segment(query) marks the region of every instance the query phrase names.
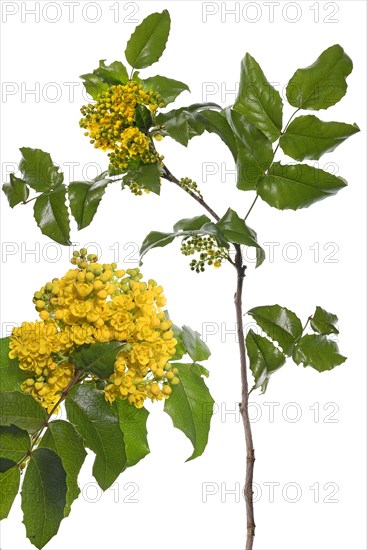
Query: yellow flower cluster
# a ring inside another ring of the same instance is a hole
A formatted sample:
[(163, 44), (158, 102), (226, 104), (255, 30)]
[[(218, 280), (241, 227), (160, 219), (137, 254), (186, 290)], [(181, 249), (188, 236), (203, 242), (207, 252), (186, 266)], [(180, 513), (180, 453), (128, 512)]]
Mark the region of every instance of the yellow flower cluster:
[(110, 87), (97, 99), (96, 103), (83, 106), (81, 110), (83, 117), (80, 121), (80, 126), (86, 130), (85, 135), (91, 137), (91, 142), (95, 147), (105, 151), (111, 151), (109, 154), (111, 165), (115, 168), (125, 171), (128, 167), (130, 161), (139, 159), (146, 164), (159, 162), (161, 158), (151, 144), (151, 139), (135, 125), (136, 109), (138, 105), (145, 106), (154, 114), (159, 106), (165, 106), (160, 101), (160, 95), (152, 90), (148, 91), (134, 81), (130, 81), (125, 85), (115, 85)]
[(177, 371), (168, 363), (175, 352), (176, 341), (172, 329), (172, 323), (161, 309), (166, 303), (162, 288), (153, 280), (142, 282), (142, 275), (139, 269), (118, 270), (116, 264), (99, 264), (96, 255), (87, 255), (86, 248), (74, 254), (72, 262), (77, 268), (69, 270), (61, 279), (53, 279), (34, 294), (34, 302), (41, 319), (33, 323), (25, 323), (13, 330), (10, 340), (10, 357), (19, 359), (19, 368), (29, 371), (30, 376), (22, 385), (23, 392), (30, 394), (50, 412), (56, 406), (62, 392), (66, 390), (78, 374), (68, 356), (79, 346), (103, 342), (119, 341), (126, 344), (118, 354), (114, 367), (114, 373), (108, 381), (104, 381), (104, 393), (107, 401), (112, 402), (118, 397), (126, 399), (137, 407), (142, 407), (145, 399), (158, 400), (168, 398), (171, 392), (171, 384), (178, 384)]

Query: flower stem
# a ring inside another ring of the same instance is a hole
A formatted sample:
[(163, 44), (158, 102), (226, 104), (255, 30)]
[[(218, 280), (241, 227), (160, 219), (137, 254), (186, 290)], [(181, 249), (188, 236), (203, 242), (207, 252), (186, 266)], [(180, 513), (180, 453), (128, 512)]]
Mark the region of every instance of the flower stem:
[(245, 339), (243, 327), (243, 311), (242, 307), (243, 287), (246, 266), (244, 265), (240, 246), (236, 245), (236, 252), (237, 286), (235, 296), (236, 322), (240, 357), (241, 379), (242, 392), (241, 396), (240, 411), (242, 417), (245, 435), (246, 447), (246, 474), (244, 490), (244, 494), (246, 505), (247, 525), (246, 546), (246, 550), (252, 550), (255, 533), (254, 508), (253, 497), (253, 479), (255, 456), (248, 406), (248, 398), (249, 394), (248, 389), (247, 366), (245, 343)]
[[(246, 542), (246, 550), (252, 550), (255, 532), (253, 493), (253, 477), (255, 457), (254, 453), (252, 433), (248, 408), (248, 389), (247, 366), (244, 331), (243, 328), (243, 315), (242, 304), (243, 284), (246, 267), (243, 262), (243, 258), (240, 244), (233, 244), (236, 252), (235, 261), (229, 258), (230, 263), (235, 267), (237, 274), (237, 286), (235, 296), (236, 322), (240, 356), (241, 384), (241, 396), (240, 411), (243, 421), (245, 435), (246, 449), (246, 476), (245, 480), (244, 493), (246, 504), (247, 527)], [(218, 215), (206, 202), (203, 198), (198, 196), (193, 193), (183, 189), (185, 191), (210, 213), (217, 222), (220, 218)], [(165, 166), (163, 178), (176, 184), (182, 189), (178, 179)]]

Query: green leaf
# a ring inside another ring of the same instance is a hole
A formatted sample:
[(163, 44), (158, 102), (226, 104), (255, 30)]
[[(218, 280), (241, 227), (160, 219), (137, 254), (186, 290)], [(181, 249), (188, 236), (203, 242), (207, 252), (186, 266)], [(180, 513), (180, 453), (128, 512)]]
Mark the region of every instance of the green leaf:
[(128, 466), (132, 466), (136, 464), (147, 455), (150, 451), (147, 438), (147, 430), (146, 425), (149, 413), (145, 408), (138, 409), (133, 405), (129, 403), (126, 399), (117, 399), (115, 402), (120, 428), (123, 434), (125, 445)]
[(247, 226), (244, 220), (240, 218), (236, 212), (229, 208), (224, 216), (219, 221), (217, 224), (226, 239), (233, 243), (242, 244), (247, 246), (256, 248), (256, 255), (257, 259), (256, 263), (256, 267), (259, 267), (265, 259), (265, 253), (261, 246), (257, 242), (257, 236), (254, 230)]
[(98, 376), (98, 378), (105, 379), (109, 378), (114, 373), (114, 366), (118, 354), (123, 348), (126, 343), (123, 343), (116, 341), (110, 342), (96, 342), (95, 344), (80, 346), (70, 354), (69, 358), (78, 369), (84, 370), (89, 373)]
[(210, 223), (210, 219), (205, 215), (201, 215), (192, 218), (188, 218), (182, 219), (177, 222), (176, 223), (173, 228), (175, 232), (181, 231), (185, 231), (196, 230), (201, 229), (205, 224)]
[(89, 73), (80, 76), (81, 79), (83, 79), (83, 84), (88, 94), (95, 100), (97, 100), (103, 92), (108, 91), (109, 85), (101, 80), (100, 78), (93, 73)]
[(148, 132), (153, 123), (153, 119), (150, 110), (145, 106), (137, 104), (135, 110), (135, 124), (139, 130), (140, 130), (144, 133)]
[(239, 92), (233, 108), (247, 117), (248, 121), (252, 123), (265, 134), (268, 139), (273, 142), (280, 136), (282, 125), (282, 110), (283, 104), (279, 93), (267, 80), (262, 70), (257, 62), (248, 52), (243, 59), (241, 65), (241, 72)]
[(126, 174), (123, 179), (123, 184), (125, 185), (132, 182), (136, 182), (140, 184), (143, 188), (153, 192), (158, 195), (160, 194), (160, 190), (161, 186), (160, 179), (161, 175), (159, 167), (157, 163), (152, 164), (141, 164), (135, 169), (130, 169)]
[(156, 123), (164, 128), (164, 133), (174, 139), (182, 145), (187, 146), (190, 139), (196, 136), (202, 135), (206, 128), (206, 119), (200, 114), (211, 107), (218, 109), (221, 107), (213, 103), (199, 103), (173, 110), (166, 113), (160, 113), (156, 118)]
[(88, 94), (95, 100), (112, 85), (126, 84), (129, 79), (126, 67), (119, 61), (115, 61), (109, 65), (105, 65), (105, 60), (100, 60), (98, 68), (91, 73), (85, 74), (80, 76), (84, 81), (84, 85)]
[(159, 93), (163, 102), (167, 105), (172, 102), (184, 91), (190, 91), (189, 87), (185, 83), (159, 75), (155, 75), (157, 76), (150, 77), (143, 80), (143, 85), (149, 89), (153, 90)]
[(21, 148), (22, 158), (19, 165), (19, 168), (23, 176), (25, 184), (29, 185), (33, 189), (38, 192), (48, 191), (62, 184), (64, 178), (58, 167), (53, 164), (50, 154), (39, 149), (25, 148)]
[(305, 115), (297, 118), (291, 122), (286, 131), (280, 138), (279, 143), (285, 153), (296, 160), (302, 161), (305, 159), (317, 160), (325, 153), (333, 151), (336, 147), (352, 135), (360, 131), (359, 127), (355, 124), (352, 125), (344, 123), (334, 122), (325, 122), (313, 115)]
[(228, 243), (215, 223), (210, 222), (204, 224), (200, 229), (196, 230), (181, 231), (170, 233), (163, 233), (155, 231), (149, 233), (144, 240), (140, 249), (140, 258), (142, 259), (147, 252), (153, 248), (159, 247), (163, 247), (173, 242), (174, 239), (178, 237), (189, 237), (195, 235), (213, 235), (216, 239), (219, 246), (229, 248)]
[(105, 60), (99, 60), (99, 67), (93, 71), (93, 74), (97, 76), (101, 80), (106, 83), (110, 85), (116, 85), (121, 84), (123, 85), (127, 83), (129, 79), (128, 73), (126, 67), (119, 61), (115, 61), (109, 65), (105, 65)]
[(171, 418), (175, 427), (183, 432), (190, 440), (194, 449), (192, 454), (187, 460), (191, 460), (201, 455), (204, 451), (207, 444), (210, 427), (210, 423), (213, 412), (214, 401), (202, 377), (193, 372), (190, 364), (186, 364), (174, 363), (173, 366), (178, 369), (178, 376), (180, 379), (180, 383), (172, 388), (172, 393), (169, 398), (165, 401), (164, 410)]
[(177, 340), (177, 344), (175, 346), (176, 351), (171, 360), (172, 361), (178, 360), (182, 358), (187, 352), (183, 342), (182, 329), (176, 325), (173, 325), (171, 328), (174, 334), (174, 338)]
[(294, 349), (292, 357), (297, 365), (303, 363), (304, 367), (311, 366), (319, 372), (332, 369), (345, 362), (346, 358), (339, 354), (338, 345), (333, 341), (329, 340), (323, 335), (304, 335), (299, 341)]
[(72, 502), (77, 498), (80, 492), (78, 484), (78, 476), (86, 456), (86, 452), (81, 438), (75, 430), (71, 423), (61, 420), (56, 420), (49, 423), (48, 427), (37, 448), (46, 448), (55, 452), (61, 459), (63, 467), (66, 473), (66, 482), (67, 488), (65, 512), (65, 517), (69, 515)]
[(45, 422), (47, 417), (45, 409), (38, 404), (33, 397), (16, 391), (12, 392), (0, 393), (0, 425), (5, 426), (9, 426), (12, 424), (32, 434), (42, 427)]
[(131, 66), (136, 69), (142, 69), (147, 67), (159, 60), (165, 49), (170, 30), (170, 15), (166, 9), (161, 13), (154, 13), (145, 18), (141, 24), (137, 26), (128, 43), (125, 51), (126, 59)]
[(205, 110), (201, 111), (201, 115), (205, 120), (205, 128), (207, 132), (217, 134), (227, 146), (231, 152), (236, 162), (238, 151), (236, 138), (232, 129), (229, 123), (225, 117), (225, 113), (211, 110)]
[(288, 209), (296, 210), (300, 208), (304, 208), (335, 194), (341, 189), (347, 185), (346, 181), (343, 179), (323, 170), (315, 168), (306, 164), (286, 165), (277, 162), (272, 165), (269, 175), (265, 176), (259, 180), (257, 187), (258, 195), (271, 206), (281, 210)]
[(277, 342), (286, 354), (290, 355), (296, 342), (302, 336), (302, 325), (300, 320), (295, 313), (285, 308), (278, 305), (274, 305), (272, 306), (261, 306), (253, 308), (248, 312), (271, 339)]
[(90, 448), (96, 455), (93, 470), (93, 474), (101, 488), (105, 490), (111, 486), (120, 474), (126, 467), (127, 461), (124, 442), (118, 419), (113, 409), (106, 401), (101, 391), (95, 389), (91, 384), (85, 384), (72, 388), (65, 401), (65, 405), (69, 420), (83, 438), (86, 446)]
[(187, 352), (191, 358), (194, 362), (198, 361), (207, 360), (211, 354), (211, 353), (208, 347), (202, 340), (199, 333), (193, 330), (189, 327), (183, 324), (182, 331), (182, 339)]
[(16, 466), (18, 464), (12, 460), (5, 458), (0, 458), (0, 473), (6, 472), (8, 470)]
[(209, 370), (207, 369), (203, 366), (197, 363), (192, 363), (191, 368), (192, 372), (199, 376), (205, 376), (207, 379), (209, 376)]
[(17, 463), (21, 461), (27, 454), (30, 449), (31, 445), (30, 437), (26, 431), (19, 428), (16, 426), (13, 425), (9, 426), (0, 426), (0, 464), (4, 458)]
[(254, 331), (250, 329), (246, 337), (246, 347), (250, 362), (250, 369), (254, 377), (255, 382), (254, 389), (261, 387), (263, 387), (263, 393), (265, 393), (267, 382), (271, 374), (284, 365), (286, 358), (284, 354), (268, 339), (255, 333)]
[(153, 248), (159, 247), (163, 247), (173, 242), (173, 241), (177, 235), (173, 233), (164, 233), (155, 231), (151, 231), (144, 240), (141, 247), (140, 252), (140, 258), (142, 258), (147, 252)]
[(53, 450), (40, 448), (32, 452), (31, 458), (26, 470), (21, 492), (22, 502), (21, 506), (24, 515), (23, 522), (26, 528), (27, 536), (33, 545), (39, 549), (43, 548), (52, 537), (58, 532), (59, 526), (64, 516), (64, 510), (66, 502), (66, 474), (59, 456)]
[(256, 189), (256, 185), (261, 176), (263, 176), (271, 164), (274, 156), (271, 143), (267, 137), (253, 124), (249, 122), (243, 114), (227, 108), (225, 111), (227, 119), (237, 139), (238, 153), (237, 161), (236, 165), (237, 169), (237, 187), (242, 190), (252, 190)]
[(0, 473), (0, 520), (7, 518), (15, 498), (18, 492), (20, 483), (20, 471), (18, 467), (13, 467), (2, 473)]
[(188, 129), (189, 127), (188, 123), (187, 116), (183, 109), (176, 109), (178, 110), (170, 111), (167, 113), (161, 113), (156, 117), (157, 125), (163, 126), (166, 135), (168, 135), (176, 141), (182, 145), (187, 146), (189, 141), (189, 133)]
[(71, 182), (68, 187), (68, 192), (71, 211), (78, 225), (78, 229), (80, 230), (86, 227), (90, 224), (94, 217), (102, 197), (104, 194), (107, 186), (112, 180), (103, 178), (105, 179), (96, 181), (86, 182), (81, 181)]
[(310, 323), (313, 330), (323, 335), (336, 334), (340, 334), (336, 326), (339, 318), (335, 315), (326, 311), (319, 306), (317, 306), (314, 315), (310, 319)]
[(10, 338), (7, 337), (0, 339), (0, 392), (11, 392), (19, 390), (22, 382), (29, 377), (29, 373), (26, 371), (19, 368), (17, 359), (9, 359), (9, 348)]
[(326, 109), (335, 104), (345, 95), (347, 89), (346, 78), (351, 73), (353, 66), (351, 59), (345, 53), (343, 49), (340, 45), (336, 44), (323, 51), (316, 61), (311, 65), (305, 68), (297, 70), (289, 81), (286, 90), (287, 99), (291, 105), (300, 109), (308, 109), (315, 110)]
[(60, 185), (52, 191), (42, 193), (36, 200), (34, 206), (34, 217), (42, 233), (62, 245), (71, 245), (70, 238), (69, 214), (66, 204), (66, 186)]
[(13, 174), (10, 174), (10, 182), (3, 184), (2, 189), (7, 197), (10, 207), (13, 208), (17, 205), (24, 202), (28, 199), (29, 193), (29, 189), (25, 183), (22, 179), (18, 178)]

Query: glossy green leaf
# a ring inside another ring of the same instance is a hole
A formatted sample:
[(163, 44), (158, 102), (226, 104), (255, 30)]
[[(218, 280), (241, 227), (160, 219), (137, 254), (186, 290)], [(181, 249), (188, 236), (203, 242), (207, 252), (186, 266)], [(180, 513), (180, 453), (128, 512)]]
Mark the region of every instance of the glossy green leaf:
[(207, 369), (203, 366), (197, 363), (192, 363), (191, 368), (192, 372), (200, 376), (205, 376), (207, 379), (209, 376), (209, 370)]
[(237, 160), (238, 150), (236, 138), (232, 129), (230, 125), (225, 116), (225, 113), (212, 110), (205, 110), (201, 111), (201, 115), (204, 119), (205, 128), (207, 132), (217, 134), (221, 139), (227, 146), (231, 152), (234, 159)]
[(34, 204), (34, 216), (38, 226), (41, 229), (42, 233), (58, 243), (64, 245), (71, 245), (70, 238), (70, 232), (69, 213), (66, 204), (66, 186), (60, 185), (51, 191), (42, 193), (36, 200)]
[(171, 360), (174, 361), (180, 360), (187, 352), (183, 341), (182, 330), (181, 328), (174, 324), (171, 328), (174, 334), (174, 338), (178, 341), (177, 342), (175, 346), (176, 351)]
[(112, 180), (105, 178), (101, 180), (94, 180), (89, 182), (81, 181), (71, 182), (68, 187), (68, 191), (71, 211), (77, 223), (79, 231), (89, 225), (93, 219), (100, 203), (101, 199), (105, 192), (107, 186)]
[(129, 403), (126, 399), (117, 399), (115, 402), (120, 428), (123, 434), (127, 459), (127, 465), (132, 466), (136, 464), (147, 455), (150, 451), (147, 438), (147, 428), (146, 426), (149, 413), (145, 408), (138, 409), (133, 405)]
[(257, 236), (254, 230), (247, 226), (244, 220), (240, 218), (236, 212), (229, 208), (226, 213), (217, 224), (226, 239), (230, 242), (245, 245), (249, 247), (255, 247), (257, 260), (256, 263), (256, 267), (259, 267), (265, 259), (265, 253), (261, 246), (257, 242)]
[(261, 387), (263, 388), (263, 393), (265, 393), (267, 382), (271, 374), (284, 365), (286, 358), (284, 354), (267, 338), (257, 334), (252, 330), (249, 331), (246, 337), (246, 346), (250, 364), (250, 369), (254, 377), (255, 382), (254, 389)]
[[(31, 443), (29, 435), (26, 431), (19, 428), (16, 426), (13, 425), (9, 426), (0, 426), (0, 464), (4, 458), (16, 463), (20, 462), (27, 454), (31, 447)], [(4, 471), (1, 467), (0, 471)]]
[(161, 13), (154, 13), (145, 18), (141, 24), (137, 26), (128, 42), (125, 52), (126, 58), (129, 64), (136, 69), (142, 69), (151, 65), (159, 59), (165, 50), (170, 30), (170, 16), (168, 11), (165, 10)]
[(233, 107), (235, 110), (245, 115), (247, 119), (266, 135), (271, 142), (275, 141), (280, 135), (282, 124), (282, 110), (283, 104), (279, 93), (268, 81), (258, 63), (248, 52), (243, 59), (241, 65), (241, 72), (239, 92)]
[(82, 439), (78, 434), (72, 424), (63, 420), (54, 420), (48, 424), (47, 428), (37, 448), (45, 448), (50, 449), (56, 453), (61, 459), (63, 467), (66, 473), (66, 482), (67, 488), (65, 512), (65, 518), (70, 512), (71, 505), (80, 493), (78, 482), (78, 476), (85, 459), (86, 455)]
[(191, 358), (194, 362), (198, 361), (207, 360), (211, 354), (210, 350), (206, 344), (201, 338), (198, 332), (183, 324), (182, 331), (182, 340), (187, 352)]
[(62, 184), (64, 178), (58, 167), (53, 164), (50, 154), (39, 149), (25, 148), (26, 147), (19, 149), (23, 156), (18, 167), (23, 175), (24, 182), (37, 192), (41, 192), (48, 191)]
[(326, 109), (335, 104), (345, 95), (347, 89), (346, 78), (351, 73), (353, 66), (351, 59), (347, 56), (343, 49), (340, 45), (337, 44), (325, 49), (313, 64), (305, 68), (299, 69), (294, 73), (287, 86), (286, 93), (289, 103), (293, 106), (302, 109), (308, 109), (315, 110)]
[(29, 193), (29, 188), (22, 179), (18, 178), (13, 174), (10, 174), (10, 182), (3, 184), (2, 189), (7, 197), (10, 207), (13, 208), (17, 205), (24, 202), (28, 199)]
[(249, 122), (244, 115), (236, 111), (230, 109), (226, 109), (225, 114), (237, 139), (238, 153), (236, 166), (237, 170), (237, 187), (242, 190), (252, 190), (256, 189), (256, 185), (261, 176), (263, 176), (271, 164), (274, 156), (271, 143), (267, 137), (253, 124)]
[(276, 162), (272, 166), (268, 175), (260, 179), (257, 186), (257, 191), (260, 197), (271, 206), (281, 210), (288, 209), (296, 210), (300, 208), (305, 208), (319, 201), (336, 194), (341, 189), (347, 185), (345, 180), (326, 171), (312, 167), (306, 164), (286, 165)]
[(123, 85), (127, 83), (129, 79), (128, 73), (126, 67), (119, 61), (115, 61), (109, 65), (105, 65), (105, 60), (100, 60), (98, 68), (93, 71), (94, 76), (95, 75), (104, 82), (110, 85), (116, 85), (121, 84)]
[(278, 305), (271, 306), (261, 306), (253, 308), (247, 313), (252, 316), (257, 323), (272, 340), (276, 341), (287, 355), (290, 355), (296, 342), (302, 336), (302, 323), (295, 313), (285, 308)]
[(135, 108), (135, 124), (142, 132), (146, 134), (152, 126), (153, 122), (152, 113), (151, 115), (150, 109), (145, 106), (137, 104)]
[(291, 122), (286, 131), (280, 138), (279, 143), (285, 153), (296, 160), (302, 161), (305, 159), (317, 160), (325, 153), (333, 151), (336, 147), (352, 135), (360, 131), (356, 124), (351, 125), (344, 123), (322, 121), (314, 115), (305, 115), (297, 118)]
[(167, 113), (160, 113), (156, 118), (157, 124), (164, 128), (165, 135), (167, 135), (182, 145), (187, 146), (189, 141), (189, 126), (186, 113), (185, 114), (184, 109), (176, 109), (178, 110), (171, 111)]
[(123, 348), (126, 343), (115, 341), (109, 342), (97, 342), (94, 344), (81, 346), (74, 350), (70, 355), (70, 359), (78, 369), (84, 370), (89, 373), (98, 376), (98, 378), (105, 379), (112, 375), (114, 371), (114, 366), (118, 354)]
[(7, 518), (14, 500), (17, 495), (19, 489), (20, 481), (20, 471), (18, 467), (12, 467), (4, 472), (0, 472), (0, 520)]
[(210, 423), (213, 412), (214, 401), (202, 377), (193, 372), (190, 364), (173, 363), (173, 366), (178, 369), (178, 376), (180, 379), (180, 383), (172, 388), (172, 393), (169, 398), (165, 401), (164, 410), (171, 418), (175, 427), (183, 432), (190, 440), (194, 449), (192, 454), (187, 460), (191, 460), (201, 455), (204, 451), (207, 444), (210, 427)]
[(317, 306), (314, 315), (310, 319), (310, 323), (313, 330), (323, 335), (336, 334), (340, 334), (336, 326), (338, 321), (338, 317), (333, 314), (328, 312), (319, 306)]
[(159, 75), (158, 75), (144, 79), (143, 84), (146, 88), (153, 90), (159, 93), (163, 102), (167, 105), (172, 102), (184, 91), (190, 91), (189, 87), (185, 83)]
[(93, 467), (93, 474), (101, 488), (105, 490), (111, 486), (120, 474), (126, 467), (127, 461), (124, 442), (118, 419), (111, 405), (106, 402), (102, 392), (96, 389), (92, 384), (84, 384), (73, 388), (69, 393), (65, 401), (68, 418), (82, 437), (86, 445), (97, 455)]
[(346, 358), (339, 353), (338, 345), (333, 341), (329, 340), (323, 335), (304, 335), (299, 341), (293, 351), (292, 357), (296, 364), (303, 363), (304, 367), (310, 366), (319, 372), (330, 370), (345, 362)]
[(164, 233), (155, 231), (151, 231), (144, 240), (140, 249), (140, 258), (142, 259), (145, 254), (152, 249), (158, 247), (163, 247), (173, 242), (173, 241), (177, 235), (174, 233)]
[(228, 240), (226, 239), (218, 225), (218, 224), (211, 222), (205, 224), (198, 230), (190, 232), (194, 235), (210, 235), (214, 236), (216, 240), (219, 247), (229, 248)]
[(210, 223), (210, 219), (205, 215), (201, 215), (192, 218), (188, 218), (182, 219), (177, 222), (176, 223), (173, 228), (175, 232), (181, 231), (185, 231), (196, 230), (201, 229), (205, 224)]
[(0, 458), (0, 473), (6, 472), (8, 470), (16, 466), (18, 464), (12, 460), (5, 458)]
[(161, 186), (160, 179), (161, 175), (158, 163), (152, 164), (141, 164), (135, 169), (130, 169), (126, 174), (123, 179), (123, 185), (128, 183), (135, 182), (139, 183), (143, 188), (148, 190), (158, 195), (160, 194), (160, 190)]
[(109, 85), (101, 80), (100, 78), (93, 73), (89, 73), (80, 76), (81, 79), (83, 79), (83, 84), (88, 94), (95, 100), (97, 100), (103, 92), (108, 91)]
[(207, 222), (200, 229), (196, 230), (179, 231), (171, 233), (163, 233), (155, 231), (149, 233), (143, 242), (140, 251), (140, 258), (142, 259), (147, 252), (153, 248), (159, 247), (163, 247), (173, 242), (174, 239), (178, 237), (189, 237), (193, 235), (213, 235), (216, 239), (219, 246), (228, 248), (229, 246), (223, 235), (217, 225), (211, 222)]
[(173, 110), (166, 113), (161, 113), (155, 118), (158, 125), (163, 126), (163, 132), (181, 144), (187, 146), (190, 139), (196, 136), (202, 135), (206, 128), (205, 118), (200, 114), (209, 108), (220, 109), (218, 105), (211, 103), (199, 103)]
[(22, 382), (29, 377), (29, 373), (19, 368), (19, 361), (16, 359), (9, 359), (9, 344), (10, 340), (9, 336), (4, 338), (0, 339), (0, 392), (11, 392), (19, 390)]
[(33, 545), (39, 549), (43, 548), (52, 537), (58, 532), (59, 526), (64, 516), (64, 510), (66, 502), (66, 474), (60, 458), (54, 451), (44, 448), (34, 450), (25, 473), (21, 493), (22, 501), (21, 505), (23, 513), (23, 522), (26, 528), (27, 536)]
[(5, 426), (9, 426), (13, 424), (18, 427), (32, 434), (36, 432), (45, 423), (47, 415), (44, 408), (39, 405), (34, 398), (29, 395), (14, 391), (15, 392), (6, 392), (0, 394), (0, 425)]

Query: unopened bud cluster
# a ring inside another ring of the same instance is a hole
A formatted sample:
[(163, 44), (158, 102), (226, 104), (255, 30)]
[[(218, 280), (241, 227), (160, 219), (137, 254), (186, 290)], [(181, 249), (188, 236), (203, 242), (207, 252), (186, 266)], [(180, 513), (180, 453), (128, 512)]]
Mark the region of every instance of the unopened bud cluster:
[(193, 259), (190, 263), (190, 267), (192, 271), (196, 271), (198, 273), (205, 271), (205, 266), (208, 265), (217, 268), (222, 265), (222, 261), (228, 258), (228, 252), (226, 248), (219, 247), (214, 236), (205, 236), (195, 235), (183, 241), (181, 248), (182, 255), (189, 256), (199, 252), (199, 259)]
[(198, 187), (196, 182), (189, 178), (186, 177), (181, 179), (179, 182), (180, 187), (184, 190), (190, 194), (195, 194), (202, 198), (202, 195)]

